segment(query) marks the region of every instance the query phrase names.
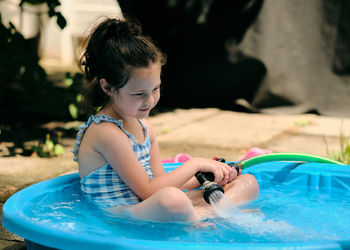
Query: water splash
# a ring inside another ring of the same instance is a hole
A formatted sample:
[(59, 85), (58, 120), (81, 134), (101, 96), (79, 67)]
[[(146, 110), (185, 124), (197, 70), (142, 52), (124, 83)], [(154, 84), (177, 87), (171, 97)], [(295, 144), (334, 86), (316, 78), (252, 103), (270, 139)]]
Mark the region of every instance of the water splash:
[(285, 221), (278, 221), (271, 219), (266, 219), (262, 213), (260, 214), (247, 213), (242, 211), (232, 203), (232, 201), (220, 191), (213, 191), (209, 197), (210, 202), (214, 209), (217, 214), (221, 217), (225, 219), (225, 223), (219, 225), (225, 227), (229, 230), (233, 230), (233, 228), (238, 228), (243, 231), (250, 234), (267, 235), (273, 235), (277, 237), (298, 237), (302, 236), (303, 238), (307, 237), (297, 228), (291, 225)]

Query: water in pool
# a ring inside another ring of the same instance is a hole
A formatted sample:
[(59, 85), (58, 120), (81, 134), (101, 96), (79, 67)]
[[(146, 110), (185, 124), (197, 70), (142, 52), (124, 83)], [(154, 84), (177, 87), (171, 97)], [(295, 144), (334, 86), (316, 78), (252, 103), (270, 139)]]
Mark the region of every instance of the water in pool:
[[(262, 185), (259, 198), (253, 202), (238, 209), (224, 198), (215, 208), (220, 215), (216, 218), (207, 219), (216, 227), (201, 227), (197, 225), (177, 223), (157, 223), (125, 218), (111, 218), (104, 216), (93, 206), (86, 201), (79, 190), (79, 182), (77, 181), (71, 185), (65, 187), (59, 191), (39, 196), (29, 205), (30, 215), (37, 223), (43, 223), (47, 224), (56, 230), (84, 232), (111, 238), (116, 235), (122, 235), (127, 238), (164, 241), (209, 243), (274, 243), (295, 242), (324, 239), (329, 240), (337, 240), (347, 238), (350, 231), (350, 211), (349, 206), (350, 192), (341, 189), (323, 190), (299, 189), (272, 182)], [(255, 213), (241, 212), (250, 209)]]

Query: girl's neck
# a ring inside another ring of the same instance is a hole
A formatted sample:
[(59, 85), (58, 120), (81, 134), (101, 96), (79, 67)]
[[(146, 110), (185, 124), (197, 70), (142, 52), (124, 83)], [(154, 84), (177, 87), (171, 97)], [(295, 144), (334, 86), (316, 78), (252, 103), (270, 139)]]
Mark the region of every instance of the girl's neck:
[(106, 106), (97, 113), (96, 115), (104, 115), (109, 116), (117, 120), (122, 120), (123, 122), (123, 128), (125, 129), (132, 135), (140, 142), (144, 141), (145, 139), (144, 131), (142, 130), (142, 126), (137, 118), (129, 116), (124, 116), (124, 117), (119, 114), (111, 107)]
[(133, 117), (128, 116), (119, 114), (118, 112), (114, 110), (111, 106), (107, 105), (99, 111), (96, 115), (104, 115), (109, 116), (117, 120), (122, 120), (124, 124), (124, 125), (129, 124), (133, 124), (136, 122), (138, 122), (138, 119)]

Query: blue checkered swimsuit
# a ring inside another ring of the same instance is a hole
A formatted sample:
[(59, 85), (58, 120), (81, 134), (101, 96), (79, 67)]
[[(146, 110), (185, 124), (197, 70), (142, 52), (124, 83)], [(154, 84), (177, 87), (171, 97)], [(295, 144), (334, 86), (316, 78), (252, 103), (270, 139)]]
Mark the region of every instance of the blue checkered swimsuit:
[[(81, 179), (81, 189), (88, 199), (92, 201), (100, 207), (110, 207), (114, 206), (136, 204), (140, 202), (141, 200), (124, 182), (114, 170), (109, 163), (107, 163), (90, 173)], [(74, 155), (74, 160), (78, 162), (78, 158), (80, 143), (85, 131), (93, 121), (96, 125), (102, 122), (112, 122), (122, 130), (128, 137), (132, 148), (139, 161), (146, 171), (151, 180), (153, 177), (150, 167), (150, 149), (151, 143), (147, 128), (140, 119), (139, 121), (143, 129), (145, 140), (143, 144), (139, 143), (136, 138), (132, 136), (129, 132), (124, 129), (122, 120), (117, 120), (108, 116), (102, 115), (92, 116), (89, 117), (87, 122), (79, 127), (79, 131), (76, 140), (75, 145), (72, 151)]]

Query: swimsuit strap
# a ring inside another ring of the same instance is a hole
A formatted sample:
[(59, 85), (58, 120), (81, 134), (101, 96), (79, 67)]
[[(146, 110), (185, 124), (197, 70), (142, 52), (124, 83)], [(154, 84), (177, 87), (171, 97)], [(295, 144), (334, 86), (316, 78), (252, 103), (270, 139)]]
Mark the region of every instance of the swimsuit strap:
[[(111, 122), (115, 124), (130, 138), (134, 140), (136, 140), (133, 136), (124, 129), (122, 120), (117, 120), (109, 116), (103, 115), (96, 115), (98, 116), (91, 115), (88, 120), (88, 121), (83, 124), (79, 127), (79, 131), (78, 131), (74, 147), (71, 151), (73, 153), (74, 157), (74, 161), (78, 162), (78, 157), (80, 145), (83, 136), (86, 130), (90, 125), (93, 121), (96, 125), (102, 122)], [(144, 131), (148, 132), (146, 128), (146, 131), (144, 125), (140, 120), (140, 124), (142, 125)]]

